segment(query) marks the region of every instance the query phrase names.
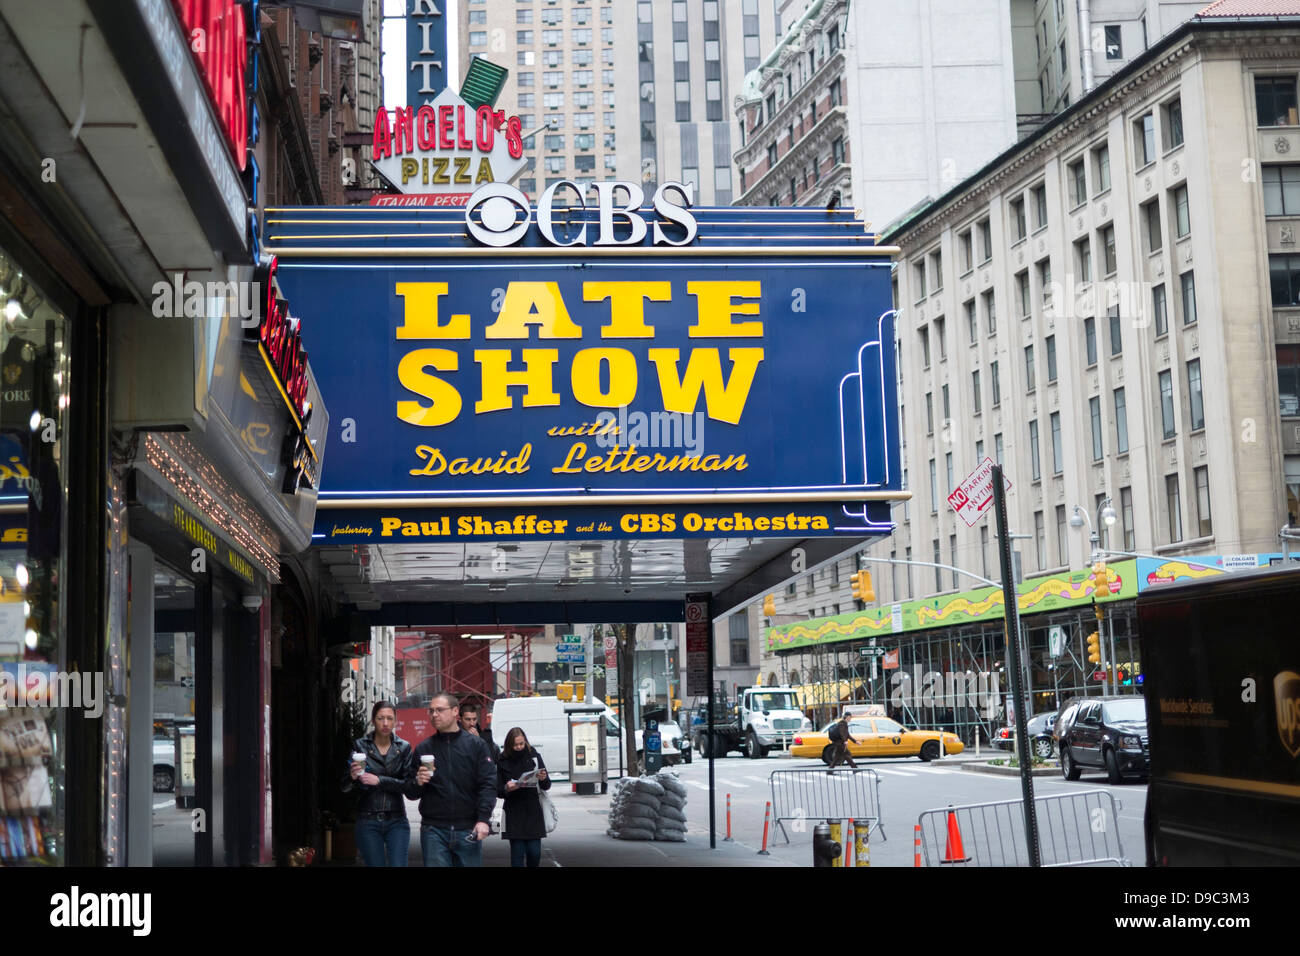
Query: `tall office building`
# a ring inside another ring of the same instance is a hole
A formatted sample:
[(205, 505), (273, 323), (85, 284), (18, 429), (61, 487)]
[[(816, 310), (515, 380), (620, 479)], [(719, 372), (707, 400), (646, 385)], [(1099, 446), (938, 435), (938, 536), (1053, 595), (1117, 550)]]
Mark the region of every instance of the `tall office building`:
[(729, 205), (735, 193), (731, 163), (733, 129), (727, 106), (745, 74), (775, 38), (778, 5), (770, 0), (642, 0), (616, 3), (608, 0), (462, 0), (467, 57), (482, 56), (511, 70), (497, 107), (521, 116), (525, 133), (537, 131), (526, 147), (530, 165), (517, 185), (533, 197), (554, 182), (567, 179), (581, 184), (617, 178), (643, 184), (648, 193), (665, 180), (697, 183), (696, 205)]

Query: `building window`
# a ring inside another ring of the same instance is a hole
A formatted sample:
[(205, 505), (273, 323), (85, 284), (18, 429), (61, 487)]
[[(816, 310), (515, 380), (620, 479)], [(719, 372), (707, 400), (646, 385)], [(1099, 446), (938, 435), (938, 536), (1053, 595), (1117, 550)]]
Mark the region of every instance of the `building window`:
[(1037, 263), (1038, 280), (1040, 287), (1042, 298), (1044, 302), (1048, 301), (1051, 294), (1051, 272), (1050, 259), (1045, 259)]
[(1181, 239), (1190, 233), (1190, 223), (1188, 203), (1188, 191), (1186, 185), (1174, 189), (1173, 198), (1176, 212), (1177, 238)]
[(1155, 199), (1142, 207), (1143, 217), (1146, 225), (1148, 252), (1155, 252), (1161, 249), (1163, 243), (1162, 234), (1160, 204), (1159, 200)]
[(935, 331), (940, 361), (945, 361), (947, 357), (946, 352), (946, 323), (943, 317), (936, 317), (933, 324)]
[(1297, 114), (1297, 96), (1296, 79), (1294, 75), (1285, 76), (1256, 76), (1255, 81), (1258, 126), (1295, 126), (1300, 124)]
[(990, 362), (990, 379), (992, 395), (992, 406), (996, 408), (1001, 404), (1000, 397), (1000, 385), (998, 367), (998, 361)]
[(1281, 415), (1287, 417), (1300, 416), (1300, 345), (1277, 345), (1276, 350), (1276, 361), (1278, 373), (1278, 386)]
[(947, 483), (947, 489), (951, 492), (956, 486), (954, 471), (954, 466), (952, 452), (945, 453), (945, 463)]
[(1060, 475), (1063, 471), (1063, 451), (1061, 431), (1061, 418), (1059, 412), (1053, 412), (1050, 417), (1053, 463), (1053, 474)]
[(963, 308), (968, 326), (969, 342), (972, 346), (977, 344), (978, 330), (978, 324), (975, 300), (972, 299), (963, 304)]
[(845, 163), (845, 151), (843, 137), (837, 137), (832, 143), (832, 164), (837, 165)]
[(1158, 378), (1161, 408), (1162, 432), (1162, 438), (1166, 440), (1172, 438), (1176, 435), (1172, 383), (1172, 376), (1169, 370), (1159, 372)]
[(1075, 250), (1076, 264), (1079, 271), (1079, 282), (1091, 282), (1091, 269), (1090, 238), (1086, 236), (1075, 242)]
[(948, 384), (944, 384), (941, 390), (944, 421), (946, 426), (951, 420), (951, 412), (949, 388)]
[(989, 578), (989, 556), (988, 552), (989, 536), (989, 530), (987, 525), (980, 525), (981, 574), (985, 578)]
[(1124, 545), (1124, 550), (1131, 552), (1136, 550), (1133, 504), (1131, 487), (1120, 488), (1120, 505), (1121, 526)]
[(924, 368), (929, 368), (931, 363), (930, 358), (930, 348), (928, 327), (924, 327), (919, 330), (922, 352)]
[(1163, 124), (1165, 136), (1165, 150), (1171, 150), (1183, 144), (1184, 136), (1180, 99), (1175, 99), (1163, 107)]
[(1111, 357), (1121, 354), (1122, 348), (1122, 324), (1119, 311), (1119, 305), (1113, 305), (1108, 310), (1110, 349)]
[(1300, 215), (1300, 165), (1264, 165), (1262, 172), (1265, 207), (1267, 216)]
[(1033, 392), (1036, 388), (1035, 357), (1034, 352), (1034, 346), (1031, 344), (1024, 347), (1024, 355), (1026, 378), (1027, 392)]
[(1105, 54), (1107, 60), (1119, 60), (1123, 58), (1122, 52), (1121, 31), (1120, 25), (1105, 25), (1104, 30)]
[(1092, 446), (1092, 458), (1094, 462), (1100, 461), (1104, 456), (1103, 439), (1103, 425), (1100, 404), (1100, 398), (1095, 396), (1089, 399), (1089, 406)]
[(1065, 505), (1057, 505), (1055, 510), (1056, 524), (1056, 532), (1058, 547), (1058, 564), (1063, 567), (1069, 565), (1068, 550), (1068, 525)]
[(1012, 226), (1016, 242), (1024, 238), (1027, 234), (1027, 224), (1024, 199), (1020, 198), (1012, 201), (1009, 206)]
[(1300, 305), (1300, 256), (1290, 255), (1269, 255), (1271, 298), (1272, 305), (1276, 307), (1287, 307)]
[(1046, 569), (1046, 543), (1044, 519), (1043, 511), (1035, 511), (1034, 516), (1034, 532), (1038, 566), (1039, 571)]
[(1188, 271), (1180, 276), (1181, 293), (1183, 312), (1183, 325), (1189, 325), (1197, 322), (1197, 311), (1195, 294), (1194, 275), (1192, 271)]
[(1156, 338), (1167, 334), (1167, 310), (1166, 291), (1163, 284), (1157, 284), (1152, 291), (1153, 317)]
[(982, 397), (980, 383), (980, 371), (975, 369), (972, 374), (973, 413), (977, 415), (982, 414)]
[(992, 258), (991, 225), (989, 220), (985, 219), (977, 224), (977, 229), (979, 234), (980, 240), (981, 262), (989, 262)]
[(1139, 165), (1144, 166), (1154, 161), (1156, 157), (1154, 113), (1148, 112), (1135, 122), (1134, 126), (1136, 142), (1135, 148)]
[(1103, 275), (1107, 277), (1114, 275), (1117, 270), (1117, 261), (1115, 231), (1113, 225), (1108, 225), (1099, 231), (1099, 237), (1103, 250)]
[(1031, 464), (1031, 472), (1032, 480), (1036, 482), (1041, 480), (1041, 471), (1039, 453), (1039, 433), (1038, 422), (1032, 419), (1029, 423), (1030, 454)]
[(931, 392), (927, 392), (925, 395), (926, 419), (927, 423), (927, 435), (932, 435), (934, 431), (933, 404), (933, 396)]
[(1190, 427), (1191, 431), (1197, 431), (1205, 427), (1200, 360), (1196, 359), (1187, 363), (1188, 390), (1191, 422)]
[(1024, 270), (1016, 275), (1017, 292), (1020, 306), (1020, 314), (1022, 318), (1027, 318), (1031, 315), (1030, 283), (1028, 270)]
[(739, 612), (729, 616), (728, 623), (730, 661), (732, 665), (749, 665), (749, 624), (747, 612)]
[(1118, 454), (1124, 454), (1128, 452), (1128, 443), (1125, 388), (1121, 387), (1114, 390), (1113, 397), (1116, 431), (1116, 449)]
[(516, 36), (517, 44), (529, 46), (532, 45), (534, 35), (532, 30), (518, 30)]
[(1094, 151), (1094, 171), (1096, 182), (1096, 193), (1100, 194), (1110, 189), (1111, 184), (1110, 177), (1110, 166), (1108, 145), (1103, 145)]
[(485, 46), (487, 41), (487, 35), (486, 31), (469, 31), (469, 44), (472, 46)]
[(996, 333), (996, 316), (994, 292), (990, 290), (982, 294), (982, 300), (984, 305), (985, 321), (990, 337)]
[[(973, 270), (973, 248), (971, 231), (968, 230), (958, 235), (959, 257), (963, 275)], [(1300, 184), (1299, 176), (1296, 183)], [(1300, 167), (1294, 167), (1299, 171)]]
[(933, 279), (933, 291), (937, 292), (941, 290), (943, 286), (942, 255), (940, 251), (936, 251), (929, 256), (930, 264), (930, 274)]
[(995, 460), (998, 465), (1003, 465), (1003, 455), (1004, 447), (1002, 433), (996, 433), (994, 437), (994, 442)]
[(1208, 466), (1202, 466), (1194, 469), (1194, 478), (1197, 513), (1197, 534), (1201, 537), (1207, 537), (1212, 535), (1211, 505), (1208, 481)]
[(1054, 383), (1057, 379), (1057, 361), (1055, 339), (1054, 334), (1045, 338), (1045, 345), (1047, 372), (1047, 379), (1048, 383)]
[(1081, 158), (1067, 167), (1068, 180), (1071, 185), (1071, 195), (1072, 205), (1077, 207), (1087, 201), (1087, 196), (1086, 174), (1084, 162)]
[(1169, 528), (1169, 539), (1172, 544), (1182, 540), (1181, 504), (1180, 499), (1179, 479), (1177, 473), (1165, 476), (1166, 494), (1166, 500)]
[(1041, 229), (1047, 225), (1047, 201), (1045, 185), (1039, 185), (1032, 190), (1032, 195), (1036, 212), (1036, 216), (1035, 229)]
[(1090, 367), (1097, 363), (1097, 348), (1095, 328), (1095, 320), (1092, 316), (1084, 319), (1084, 329), (1086, 364)]
[(840, 94), (841, 85), (840, 80), (837, 80), (829, 86), (828, 91), (830, 106), (833, 108), (841, 105), (841, 92)]
[(932, 540), (933, 552), (933, 562), (936, 566), (934, 570), (935, 578), (935, 591), (943, 591), (942, 569), (936, 565), (941, 564), (942, 558), (940, 547), (940, 539), (937, 537)]
[(937, 513), (938, 507), (938, 496), (937, 473), (936, 463), (935, 459), (929, 459), (929, 469), (931, 500), (931, 514)]

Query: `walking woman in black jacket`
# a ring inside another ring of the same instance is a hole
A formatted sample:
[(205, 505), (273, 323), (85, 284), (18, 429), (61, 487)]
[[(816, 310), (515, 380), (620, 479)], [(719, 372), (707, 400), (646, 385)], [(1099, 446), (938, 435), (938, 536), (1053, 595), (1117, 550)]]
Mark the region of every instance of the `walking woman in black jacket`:
[[(550, 790), (551, 782), (542, 757), (530, 746), (522, 728), (514, 727), (507, 734), (498, 759), (498, 792), (503, 797), (504, 823), (503, 838), (510, 841), (512, 867), (536, 867), (540, 865), (541, 841), (546, 835), (546, 823), (538, 790)], [(535, 779), (522, 785), (518, 781), (525, 773), (537, 770)]]
[(410, 828), (407, 816), (403, 789), (414, 774), (411, 745), (394, 733), (395, 709), (392, 703), (379, 700), (372, 709), (373, 732), (354, 741), (354, 757), (364, 754), (364, 759), (350, 763), (348, 789), (359, 784), (361, 795), (355, 832), (357, 845), (365, 865), (370, 867), (407, 866), (410, 849)]

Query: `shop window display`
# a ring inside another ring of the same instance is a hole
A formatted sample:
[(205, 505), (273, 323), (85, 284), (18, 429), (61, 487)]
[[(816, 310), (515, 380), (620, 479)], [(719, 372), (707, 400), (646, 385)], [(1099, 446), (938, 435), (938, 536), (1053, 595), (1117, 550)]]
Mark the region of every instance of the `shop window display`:
[(71, 707), (82, 707), (89, 713), (103, 704), (103, 684), (89, 675), (70, 675), (65, 671), (62, 581), (65, 546), (65, 430), (68, 404), (67, 319), (49, 304), (12, 259), (0, 251), (0, 866), (60, 863), (63, 855), (63, 754), (60, 747), (65, 713)]

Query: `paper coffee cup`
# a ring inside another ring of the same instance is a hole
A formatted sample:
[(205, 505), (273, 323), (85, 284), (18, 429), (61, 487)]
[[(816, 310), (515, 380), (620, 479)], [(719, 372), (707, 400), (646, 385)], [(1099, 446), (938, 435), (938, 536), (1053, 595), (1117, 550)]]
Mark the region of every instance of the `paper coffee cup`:
[(353, 753), (351, 757), (352, 763), (357, 764), (361, 764), (364, 770), (364, 768), (366, 757), (365, 753), (359, 751)]
[(434, 768), (435, 759), (433, 755), (423, 755), (421, 758), (422, 765), (432, 771)]

